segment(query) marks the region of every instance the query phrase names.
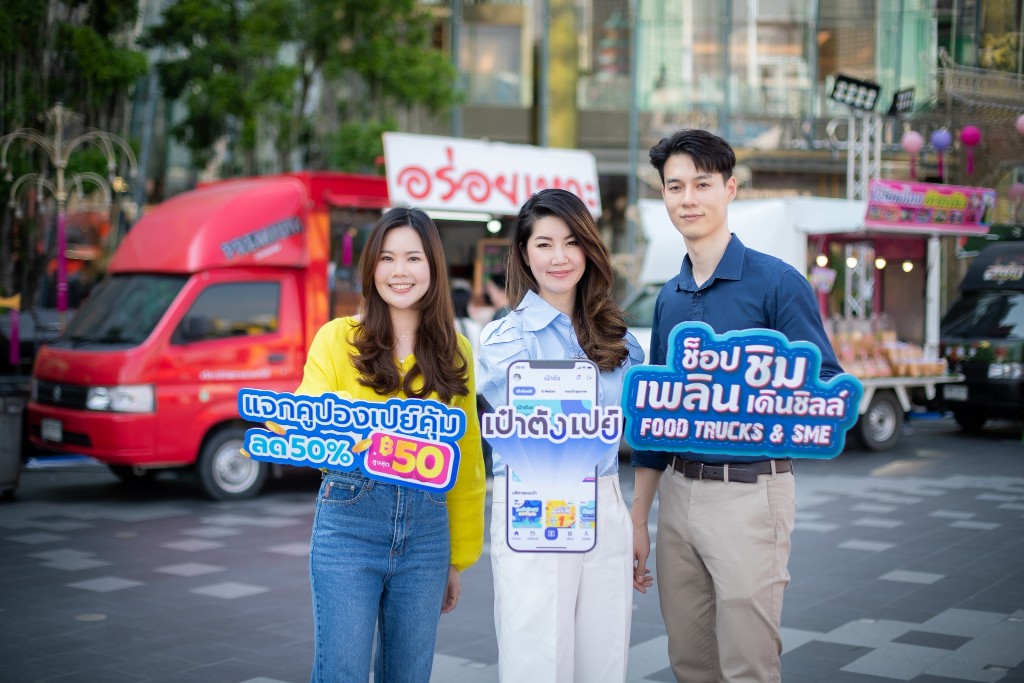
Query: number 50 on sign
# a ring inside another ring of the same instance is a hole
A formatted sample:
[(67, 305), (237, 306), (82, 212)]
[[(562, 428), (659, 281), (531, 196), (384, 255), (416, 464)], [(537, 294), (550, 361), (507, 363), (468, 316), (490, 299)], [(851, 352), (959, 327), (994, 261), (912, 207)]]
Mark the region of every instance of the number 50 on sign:
[(370, 443), (365, 455), (365, 468), (370, 472), (408, 484), (417, 485), (434, 490), (447, 490), (453, 482), (453, 471), (456, 465), (456, 453), (449, 444), (426, 441), (405, 436), (379, 432), (375, 432), (369, 439)]

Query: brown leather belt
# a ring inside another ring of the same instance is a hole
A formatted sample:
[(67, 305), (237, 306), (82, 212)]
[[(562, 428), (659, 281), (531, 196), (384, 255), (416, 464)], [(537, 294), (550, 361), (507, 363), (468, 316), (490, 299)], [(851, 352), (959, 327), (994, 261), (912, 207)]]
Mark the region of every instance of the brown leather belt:
[(759, 475), (772, 473), (772, 461), (775, 465), (774, 473), (785, 473), (793, 470), (793, 464), (791, 460), (770, 460), (751, 462), (738, 462), (734, 464), (722, 465), (714, 465), (696, 461), (688, 461), (673, 456), (672, 467), (686, 478), (748, 483), (756, 483)]

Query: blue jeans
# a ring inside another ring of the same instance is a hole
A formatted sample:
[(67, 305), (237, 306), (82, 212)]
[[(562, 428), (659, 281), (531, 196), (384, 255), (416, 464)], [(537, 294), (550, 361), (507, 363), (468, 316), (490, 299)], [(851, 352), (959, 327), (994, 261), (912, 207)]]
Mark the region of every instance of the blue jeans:
[(411, 683), (429, 681), (437, 630), (450, 560), (450, 540), (445, 493), (429, 493), (368, 479), (359, 472), (325, 474), (319, 494), (311, 541), (310, 565), (315, 635), (315, 655), (311, 682), (367, 683), (375, 625), (377, 633), (374, 673), (375, 683)]

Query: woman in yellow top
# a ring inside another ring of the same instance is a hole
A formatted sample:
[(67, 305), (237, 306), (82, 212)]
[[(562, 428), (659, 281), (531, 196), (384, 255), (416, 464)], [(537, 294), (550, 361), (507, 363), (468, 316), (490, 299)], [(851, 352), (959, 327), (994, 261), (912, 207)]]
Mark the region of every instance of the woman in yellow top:
[(310, 563), (315, 632), (315, 656), (311, 681), (367, 682), (375, 627), (377, 632), (373, 679), (379, 683), (429, 681), (439, 615), (455, 609), (460, 591), (459, 572), (474, 563), (482, 552), (485, 486), (470, 343), (456, 332), (442, 246), (436, 226), (421, 210), (396, 208), (385, 213), (372, 229), (360, 263), (364, 316), (335, 319), (319, 330), (310, 349), (298, 394), (317, 395), (332, 392), (349, 399), (383, 402), (392, 397), (434, 399), (465, 412), (467, 428), (459, 444), (460, 456), (456, 483), (446, 495), (368, 479), (362, 472), (326, 472), (320, 489), (311, 540)]

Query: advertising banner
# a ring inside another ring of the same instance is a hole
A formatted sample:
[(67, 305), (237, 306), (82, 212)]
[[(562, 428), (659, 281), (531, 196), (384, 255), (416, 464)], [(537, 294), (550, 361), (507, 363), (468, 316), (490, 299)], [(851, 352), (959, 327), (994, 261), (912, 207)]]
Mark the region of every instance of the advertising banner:
[(869, 228), (881, 228), (895, 232), (966, 235), (988, 233), (990, 215), (996, 201), (996, 190), (984, 188), (936, 184), (897, 180), (875, 179), (870, 182), (865, 226)]
[(489, 213), (497, 215), (515, 215), (523, 202), (536, 192), (549, 188), (562, 188), (579, 196), (594, 216), (600, 216), (602, 212), (595, 157), (587, 151), (546, 148), (434, 136), (389, 132), (383, 134), (388, 192), (392, 205), (405, 205), (423, 209)]
[(623, 405), (626, 422), (625, 439), (635, 449), (712, 455), (716, 461), (728, 462), (736, 458), (835, 458), (843, 449), (846, 431), (856, 423), (863, 387), (855, 377), (844, 373), (824, 381), (820, 380), (821, 350), (807, 342), (790, 342), (776, 330), (756, 329), (717, 334), (703, 322), (690, 322), (677, 325), (670, 334), (666, 366), (636, 366), (627, 371)]
[(431, 492), (447, 492), (455, 483), (460, 455), (457, 442), (466, 432), (466, 417), (463, 411), (429, 399), (390, 399), (385, 402), (353, 400), (330, 394), (317, 397), (245, 388), (238, 393), (238, 413), (245, 420), (266, 423), (267, 428), (253, 428), (246, 432), (243, 449), (249, 457), (257, 460), (337, 471), (351, 471), (358, 468), (369, 478)]

